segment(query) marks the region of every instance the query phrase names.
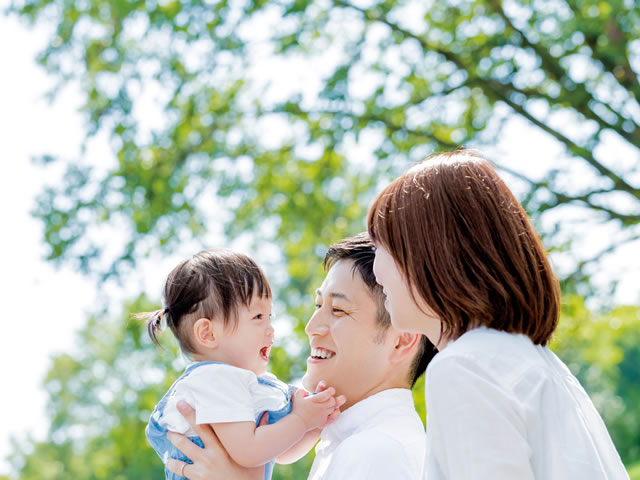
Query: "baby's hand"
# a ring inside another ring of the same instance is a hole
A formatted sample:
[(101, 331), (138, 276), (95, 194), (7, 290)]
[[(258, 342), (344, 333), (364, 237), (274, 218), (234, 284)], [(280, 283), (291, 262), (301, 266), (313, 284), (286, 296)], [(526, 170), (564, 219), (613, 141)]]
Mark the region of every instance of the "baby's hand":
[(337, 401), (335, 397), (335, 390), (331, 387), (323, 391), (306, 397), (307, 393), (303, 388), (297, 390), (293, 400), (292, 414), (298, 416), (303, 422), (307, 431), (322, 427), (326, 424), (329, 417), (336, 409)]
[[(335, 421), (339, 416), (341, 412), (340, 407), (346, 402), (346, 398), (343, 394), (336, 397), (336, 404), (334, 409), (332, 413), (328, 417), (326, 423), (320, 428), (323, 429), (327, 426)], [(328, 387), (324, 381), (320, 381), (316, 388), (316, 394), (320, 392), (325, 391)]]

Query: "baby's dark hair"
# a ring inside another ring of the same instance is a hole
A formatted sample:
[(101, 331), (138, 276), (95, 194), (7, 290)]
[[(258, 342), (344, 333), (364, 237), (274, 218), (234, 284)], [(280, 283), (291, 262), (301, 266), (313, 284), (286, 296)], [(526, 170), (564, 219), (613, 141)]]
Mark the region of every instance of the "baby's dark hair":
[(237, 323), (237, 310), (240, 305), (248, 307), (254, 295), (268, 298), (272, 296), (270, 286), (264, 273), (256, 263), (246, 255), (220, 248), (212, 248), (200, 252), (182, 262), (171, 271), (164, 285), (163, 298), (165, 307), (155, 312), (147, 312), (136, 315), (136, 317), (146, 319), (149, 336), (155, 344), (159, 344), (157, 337), (162, 319), (166, 315), (166, 322), (178, 341), (182, 352), (189, 354), (196, 353), (189, 331), (193, 322), (199, 318), (207, 318), (222, 317), (225, 326), (235, 327)]

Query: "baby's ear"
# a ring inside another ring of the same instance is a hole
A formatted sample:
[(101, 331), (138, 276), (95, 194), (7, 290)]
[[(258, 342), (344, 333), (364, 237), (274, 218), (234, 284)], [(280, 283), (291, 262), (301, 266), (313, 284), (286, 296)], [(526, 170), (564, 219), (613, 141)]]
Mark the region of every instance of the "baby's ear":
[(215, 348), (217, 345), (217, 339), (214, 324), (209, 318), (199, 318), (194, 323), (192, 329), (193, 337), (196, 343), (208, 348)]

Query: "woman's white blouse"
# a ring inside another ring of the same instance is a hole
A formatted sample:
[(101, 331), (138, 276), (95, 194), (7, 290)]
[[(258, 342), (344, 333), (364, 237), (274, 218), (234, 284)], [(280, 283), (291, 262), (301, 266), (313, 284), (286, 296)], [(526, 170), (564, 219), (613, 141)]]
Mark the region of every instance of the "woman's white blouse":
[(601, 480), (616, 480), (629, 478), (604, 424), (585, 391), (569, 370), (549, 348), (534, 345), (527, 336), (506, 333), (482, 327), (467, 332), (436, 355), (426, 371), (427, 440), (424, 476), (429, 480), (507, 480)]

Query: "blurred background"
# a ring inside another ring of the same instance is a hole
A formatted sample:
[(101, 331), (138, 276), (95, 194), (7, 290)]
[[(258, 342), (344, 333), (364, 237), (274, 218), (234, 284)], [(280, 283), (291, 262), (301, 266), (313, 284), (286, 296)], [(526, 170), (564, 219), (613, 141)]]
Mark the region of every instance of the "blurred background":
[[(0, 128), (5, 168), (0, 183), (3, 334), (0, 338), (0, 370), (4, 383), (0, 416), (0, 479), (163, 479), (162, 464), (145, 442), (143, 431), (152, 408), (186, 364), (169, 335), (163, 335), (164, 349), (153, 348), (144, 328), (130, 313), (159, 307), (163, 278), (179, 260), (205, 247), (228, 246), (252, 255), (265, 270), (276, 293), (276, 343), (270, 369), (286, 382), (300, 379), (308, 349), (303, 328), (313, 309), (313, 292), (323, 278), (320, 262), (329, 244), (365, 229), (366, 208), (380, 189), (424, 156), (464, 145), (484, 152), (532, 216), (562, 283), (564, 304), (561, 321), (552, 346), (585, 386), (604, 419), (632, 478), (640, 480), (640, 6), (633, 0), (423, 0), (419, 1), (327, 0), (2, 0), (0, 20)], [(276, 468), (275, 479), (305, 479), (313, 454), (294, 465)], [(416, 404), (424, 419), (423, 385), (415, 390)]]

